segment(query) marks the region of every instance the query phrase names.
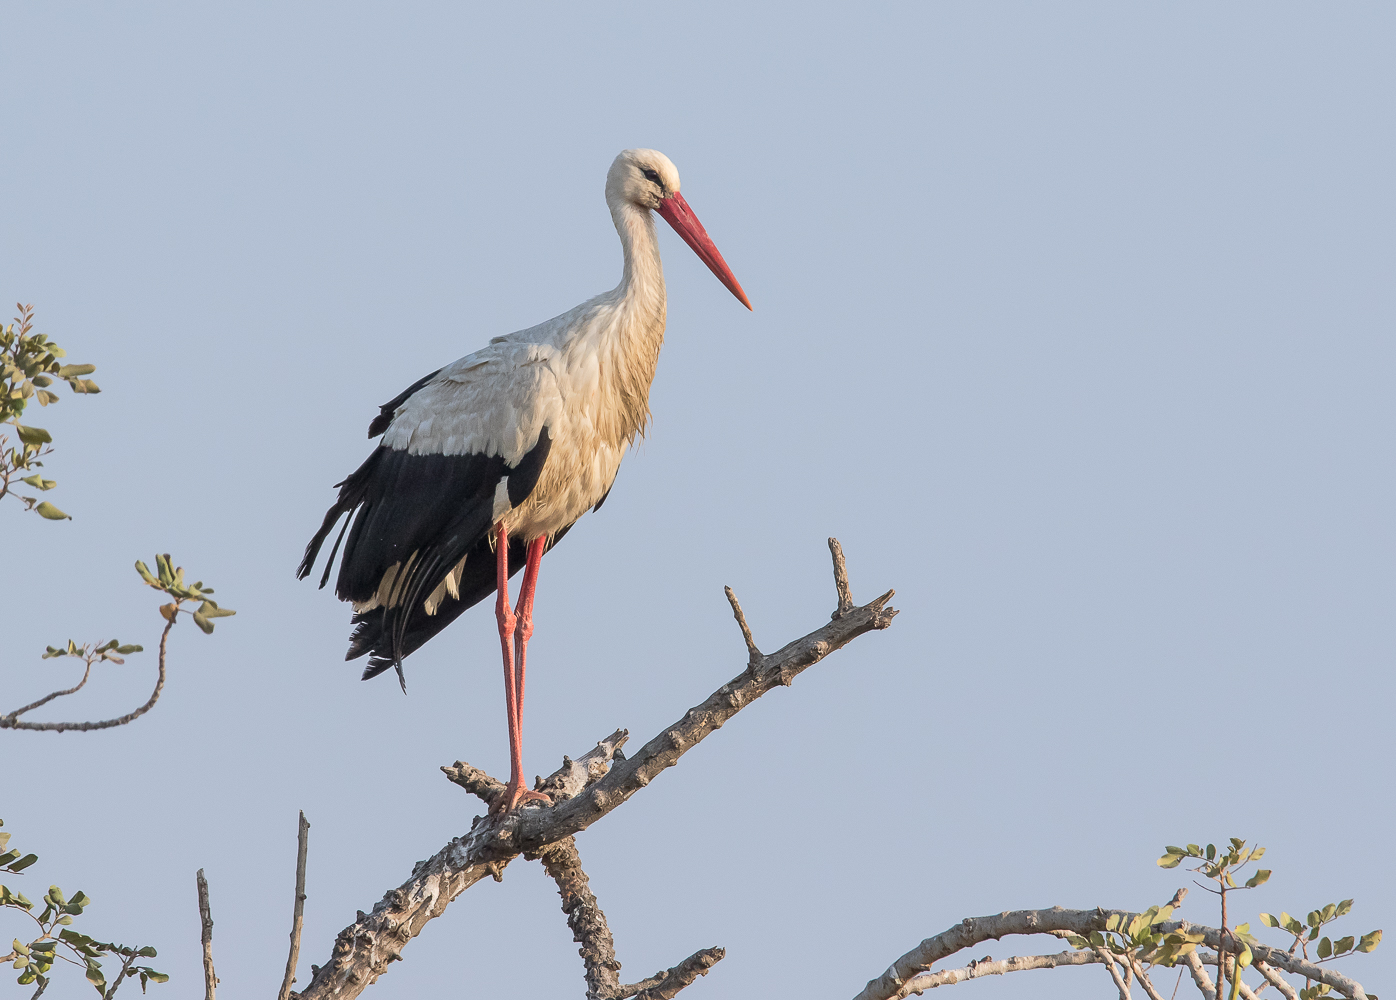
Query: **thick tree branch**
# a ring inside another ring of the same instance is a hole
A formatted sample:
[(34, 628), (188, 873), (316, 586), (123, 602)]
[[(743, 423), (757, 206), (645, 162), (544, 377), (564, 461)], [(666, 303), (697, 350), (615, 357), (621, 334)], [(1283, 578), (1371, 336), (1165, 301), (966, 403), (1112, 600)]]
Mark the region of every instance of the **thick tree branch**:
[(716, 948), (700, 951), (677, 966), (636, 984), (620, 985), (617, 973), (622, 966), (616, 958), (613, 937), (583, 869), (573, 838), (569, 837), (544, 849), (538, 856), (545, 869), (557, 884), (574, 938), (583, 947), (578, 951), (584, 961), (588, 1000), (623, 1000), (634, 996), (645, 1000), (669, 1000), (724, 956), (724, 949)]
[(1257, 960), (1252, 964), (1270, 984), (1275, 986), (1287, 1000), (1298, 1000), (1296, 991), (1272, 968), (1265, 961)]
[[(501, 878), (504, 866), (521, 854), (540, 855), (547, 847), (580, 832), (622, 804), (738, 712), (775, 687), (790, 684), (799, 673), (866, 632), (887, 628), (897, 612), (886, 606), (894, 594), (889, 591), (866, 606), (849, 608), (819, 629), (760, 659), (754, 670), (750, 666), (627, 759), (616, 752), (619, 742), (586, 764), (571, 761), (541, 785), (554, 804), (526, 806), (501, 817), (477, 817), (467, 835), (455, 838), (433, 857), (415, 866), (412, 877), (338, 934), (330, 961), (322, 968), (313, 966), (314, 978), (302, 995), (303, 1000), (356, 997), (401, 957), (402, 948), (459, 895), (486, 876)], [(647, 1000), (669, 997), (712, 965), (721, 955), (716, 949), (698, 953), (634, 995)], [(459, 762), (446, 770), (449, 778), (490, 802), (500, 783), (472, 766)], [(591, 779), (593, 772), (605, 772), (599, 779)], [(845, 586), (839, 584), (841, 606)]]
[(1106, 949), (1097, 949), (1096, 953), (1106, 967), (1112, 980), (1115, 985), (1121, 1000), (1132, 1000), (1131, 994), (1128, 984), (1122, 976), (1114, 956)]
[(1216, 1000), (1216, 989), (1201, 960), (1194, 949), (1182, 958), (1192, 977), (1195, 984), (1206, 1000)]
[(74, 688), (54, 693), (30, 705), (0, 717), (0, 729), (6, 728), (35, 731), (94, 731), (126, 724), (148, 712), (160, 698), (166, 678), (166, 649), (167, 639), (174, 622), (168, 620), (160, 638), (157, 682), (150, 698), (144, 705), (121, 717), (97, 722), (56, 722), (34, 723), (19, 720), (18, 716), (39, 706), (56, 697), (74, 692), (83, 686), (88, 678), (85, 674), (81, 683)]
[[(993, 916), (969, 918), (941, 933), (925, 940), (900, 958), (879, 977), (869, 982), (855, 1000), (886, 1000), (903, 995), (902, 988), (916, 976), (930, 969), (935, 962), (986, 940), (1017, 934), (1049, 934), (1062, 931), (1088, 937), (1092, 931), (1105, 932), (1107, 918), (1118, 913), (1123, 921), (1130, 921), (1138, 914), (1116, 910), (1070, 910), (1054, 907), (1049, 909), (1009, 911)], [(1360, 984), (1331, 970), (1299, 959), (1278, 948), (1255, 944), (1252, 949), (1255, 959), (1272, 967), (1324, 983), (1351, 1000), (1368, 1000)], [(1155, 925), (1165, 933), (1177, 931), (1203, 933), (1205, 944), (1215, 949), (1221, 943), (1221, 932), (1217, 929), (1180, 920)], [(1236, 939), (1228, 934), (1228, 950), (1237, 947)]]
[(1129, 965), (1133, 970), (1136, 978), (1151, 1000), (1164, 1000), (1161, 996), (1148, 976), (1145, 970), (1134, 954), (1126, 955)]
[(992, 975), (1001, 975), (1011, 972), (1055, 968), (1065, 966), (1077, 966), (1102, 963), (1101, 957), (1092, 950), (1069, 950), (1049, 955), (1019, 956), (997, 961), (987, 957), (970, 963), (965, 967), (920, 974), (907, 982), (898, 993), (899, 998), (914, 995), (920, 995), (931, 989)]

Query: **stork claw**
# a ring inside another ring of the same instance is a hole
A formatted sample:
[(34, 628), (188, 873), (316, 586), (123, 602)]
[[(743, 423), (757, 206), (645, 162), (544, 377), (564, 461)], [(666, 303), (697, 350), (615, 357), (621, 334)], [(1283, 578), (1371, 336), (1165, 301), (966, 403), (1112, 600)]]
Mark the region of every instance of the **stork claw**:
[(502, 815), (515, 811), (525, 802), (538, 801), (550, 806), (551, 800), (546, 794), (528, 789), (520, 783), (511, 781), (502, 793), (494, 801), (489, 810), (489, 815)]

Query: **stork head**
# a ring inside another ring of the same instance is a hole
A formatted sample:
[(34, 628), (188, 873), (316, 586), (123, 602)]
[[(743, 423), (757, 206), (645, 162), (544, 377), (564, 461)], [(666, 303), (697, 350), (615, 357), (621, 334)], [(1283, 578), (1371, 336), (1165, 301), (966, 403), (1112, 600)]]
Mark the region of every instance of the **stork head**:
[(613, 206), (628, 203), (642, 209), (655, 211), (666, 220), (731, 292), (750, 310), (752, 306), (742, 288), (704, 228), (679, 191), (680, 181), (677, 169), (666, 155), (651, 149), (626, 149), (617, 156), (608, 173), (606, 188), (607, 202)]

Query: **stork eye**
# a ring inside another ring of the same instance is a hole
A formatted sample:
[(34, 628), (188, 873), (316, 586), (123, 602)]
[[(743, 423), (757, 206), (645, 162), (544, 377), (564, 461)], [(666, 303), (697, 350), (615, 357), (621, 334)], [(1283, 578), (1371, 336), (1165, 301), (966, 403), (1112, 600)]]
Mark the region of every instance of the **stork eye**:
[(661, 183), (660, 177), (656, 171), (649, 168), (642, 169), (643, 176), (647, 179), (657, 184)]

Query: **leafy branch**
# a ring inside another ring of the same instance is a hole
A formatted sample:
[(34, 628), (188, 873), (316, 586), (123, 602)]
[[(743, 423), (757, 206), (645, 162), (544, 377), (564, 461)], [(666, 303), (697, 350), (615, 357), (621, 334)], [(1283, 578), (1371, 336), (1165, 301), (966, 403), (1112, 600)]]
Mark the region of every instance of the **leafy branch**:
[[(113, 997), (123, 980), (139, 979), (143, 993), (148, 982), (165, 983), (169, 976), (148, 966), (137, 964), (137, 960), (156, 957), (156, 949), (150, 946), (134, 947), (96, 940), (69, 928), (93, 901), (80, 890), (69, 898), (59, 886), (53, 884), (41, 898), (44, 907), (37, 915), (34, 911), (37, 905), (23, 894), (0, 884), (0, 909), (14, 910), (27, 916), (38, 927), (38, 936), (26, 943), (14, 938), (9, 954), (0, 955), (0, 962), (10, 962), (18, 972), (17, 983), (22, 986), (39, 984), (33, 998), (39, 997), (49, 985), (51, 968), (60, 961), (83, 968), (87, 979), (104, 999)], [(0, 857), (0, 873), (20, 874), (37, 860), (37, 855), (29, 854), (19, 858), (19, 850), (6, 850)], [(108, 982), (100, 960), (108, 955), (121, 958), (121, 967), (115, 978)], [(0, 833), (0, 849), (7, 848), (9, 833)]]
[(92, 364), (60, 364), (67, 353), (44, 335), (32, 333), (33, 306), (20, 304), (16, 307), (21, 313), (11, 324), (0, 328), (0, 424), (12, 425), (18, 444), (11, 449), (8, 436), (0, 432), (0, 499), (12, 494), (29, 509), (52, 521), (72, 518), (47, 501), (13, 492), (17, 480), (41, 492), (51, 490), (57, 484), (36, 471), (43, 467), (42, 458), (52, 453), (52, 437), (46, 429), (21, 424), (19, 420), (31, 398), (43, 406), (59, 402), (59, 395), (49, 388), (56, 381), (66, 382), (74, 393), (93, 394), (101, 391), (96, 383), (84, 377), (96, 370)]
[[(1259, 869), (1241, 886), (1237, 886), (1234, 877), (1247, 865), (1260, 859), (1265, 853), (1265, 848), (1258, 846), (1247, 849), (1245, 840), (1232, 837), (1228, 848), (1220, 851), (1211, 843), (1204, 849), (1193, 843), (1184, 848), (1168, 846), (1156, 864), (1165, 869), (1176, 868), (1186, 857), (1200, 863), (1189, 870), (1200, 873), (1217, 884), (1217, 890), (1198, 885), (1220, 896), (1221, 918), (1221, 941), (1218, 960), (1217, 996), (1220, 997), (1225, 984), (1226, 957), (1228, 953), (1227, 893), (1232, 890), (1254, 888), (1266, 882), (1272, 873), (1269, 869)], [(1251, 965), (1253, 957), (1250, 945), (1256, 943), (1246, 923), (1238, 927), (1232, 935), (1241, 943), (1234, 959), (1239, 970)], [(1229, 1000), (1236, 1000), (1242, 984), (1238, 974), (1233, 976)]]
[[(159, 643), (158, 678), (153, 693), (144, 705), (121, 717), (97, 722), (56, 722), (34, 723), (21, 720), (21, 716), (58, 698), (76, 693), (87, 683), (94, 664), (101, 662), (124, 664), (124, 656), (142, 650), (140, 645), (122, 645), (115, 639), (80, 646), (72, 640), (60, 647), (48, 646), (42, 658), (75, 657), (85, 661), (85, 670), (79, 682), (72, 687), (59, 690), (0, 717), (0, 728), (52, 731), (89, 731), (127, 724), (149, 711), (160, 697), (166, 679), (166, 653), (167, 639), (181, 612), (189, 615), (204, 634), (211, 634), (214, 629), (213, 619), (235, 615), (235, 610), (220, 607), (212, 597), (214, 590), (201, 582), (185, 583), (183, 567), (174, 567), (168, 554), (156, 555), (156, 572), (152, 573), (142, 561), (136, 561), (135, 568), (147, 585), (171, 597), (172, 601), (159, 607), (159, 612), (166, 622)], [(199, 607), (192, 609), (182, 605), (196, 601)]]

